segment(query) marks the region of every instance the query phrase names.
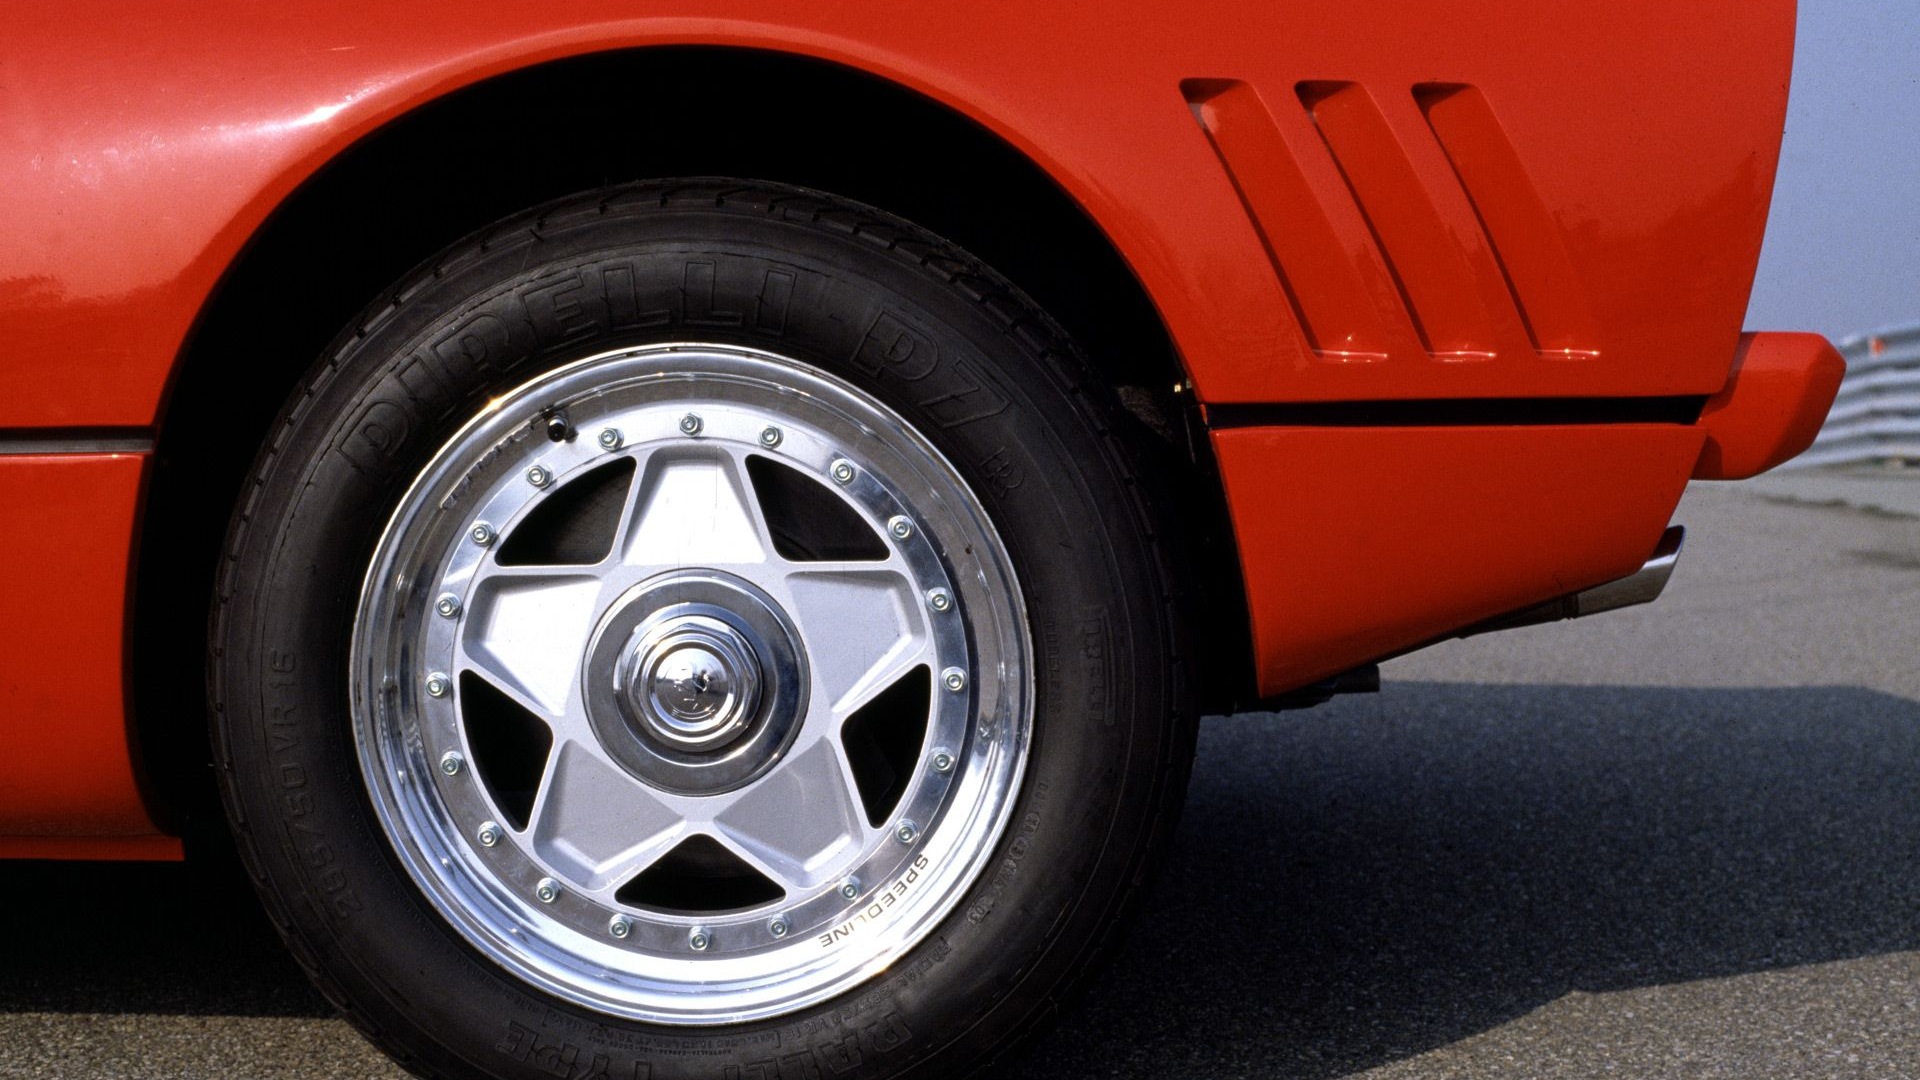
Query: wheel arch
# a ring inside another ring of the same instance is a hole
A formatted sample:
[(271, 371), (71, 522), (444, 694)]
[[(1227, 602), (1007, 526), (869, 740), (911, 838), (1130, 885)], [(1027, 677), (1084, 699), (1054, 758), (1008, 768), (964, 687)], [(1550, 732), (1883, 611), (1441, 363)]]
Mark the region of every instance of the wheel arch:
[(1212, 658), (1202, 683), (1223, 690), (1210, 704), (1226, 704), (1251, 681), (1244, 595), (1217, 471), (1184, 387), (1188, 374), (1150, 297), (1109, 236), (1034, 157), (951, 107), (894, 81), (827, 61), (756, 48), (665, 46), (591, 53), (519, 68), (443, 94), (381, 125), (330, 159), (281, 201), (246, 243), (202, 309), (173, 372), (159, 427), (134, 593), (133, 732), (163, 821), (176, 827), (211, 810), (203, 716), (204, 618), (221, 536), (267, 428), (315, 356), (368, 301), (434, 252), (508, 214), (569, 193), (645, 176), (744, 176), (812, 187), (885, 208), (953, 240), (1005, 274), (1066, 326), (1137, 418), (1142, 436), (1161, 440), (1184, 535), (1180, 539), (1195, 617), (1212, 631), (1198, 653)]

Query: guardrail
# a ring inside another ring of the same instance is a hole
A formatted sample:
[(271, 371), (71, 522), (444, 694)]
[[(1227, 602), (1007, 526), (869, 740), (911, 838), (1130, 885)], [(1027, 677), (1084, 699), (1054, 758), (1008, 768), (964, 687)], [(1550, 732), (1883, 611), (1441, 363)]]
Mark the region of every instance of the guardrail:
[(1806, 467), (1889, 462), (1920, 463), (1920, 324), (1851, 336), (1838, 346), (1849, 366), (1829, 415), (1811, 447), (1785, 467)]

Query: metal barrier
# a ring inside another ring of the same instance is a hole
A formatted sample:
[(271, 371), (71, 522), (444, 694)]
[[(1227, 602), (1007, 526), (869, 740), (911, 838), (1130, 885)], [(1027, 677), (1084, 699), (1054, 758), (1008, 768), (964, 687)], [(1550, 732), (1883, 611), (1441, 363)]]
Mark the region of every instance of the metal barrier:
[(1888, 462), (1920, 463), (1920, 325), (1910, 325), (1849, 337), (1838, 345), (1849, 366), (1833, 406), (1812, 447), (1783, 468)]

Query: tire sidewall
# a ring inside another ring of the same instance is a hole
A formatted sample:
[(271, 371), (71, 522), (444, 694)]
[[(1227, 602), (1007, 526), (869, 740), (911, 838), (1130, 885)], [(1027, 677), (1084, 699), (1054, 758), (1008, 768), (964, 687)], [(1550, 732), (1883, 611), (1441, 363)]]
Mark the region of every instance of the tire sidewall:
[[(442, 259), (341, 340), (285, 414), (236, 518), (215, 630), (216, 734), (238, 832), (295, 949), (362, 1027), (420, 1071), (568, 1077), (892, 1076), (944, 1049), (934, 1071), (978, 1064), (1029, 1028), (1108, 931), (1155, 830), (1179, 747), (1165, 606), (1138, 496), (1104, 410), (1056, 329), (988, 271), (945, 249), (927, 255), (750, 199), (680, 208), (599, 199), (533, 217)], [(954, 911), (888, 972), (827, 1003), (754, 1025), (669, 1029), (606, 1018), (535, 992), (485, 960), (436, 915), (400, 865), (367, 800), (348, 705), (348, 644), (365, 569), (400, 495), (456, 428), (493, 396), (562, 364), (606, 350), (672, 341), (748, 345), (814, 364), (850, 381), (897, 411), (949, 456), (996, 523), (1026, 597), (1034, 659), (1035, 732), (1022, 790), (992, 859)]]

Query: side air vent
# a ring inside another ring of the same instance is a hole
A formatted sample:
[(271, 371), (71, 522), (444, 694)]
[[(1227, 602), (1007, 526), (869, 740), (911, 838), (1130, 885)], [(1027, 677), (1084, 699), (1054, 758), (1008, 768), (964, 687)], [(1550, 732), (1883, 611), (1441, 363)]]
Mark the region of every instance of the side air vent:
[(1281, 286), (1314, 355), (1328, 363), (1372, 363), (1398, 356), (1467, 365), (1505, 357), (1582, 360), (1599, 356), (1594, 323), (1560, 231), (1479, 89), (1461, 84), (1422, 84), (1390, 94), (1353, 81), (1302, 81), (1275, 107), (1242, 80), (1195, 79), (1182, 83), (1183, 92), (1260, 236)]

